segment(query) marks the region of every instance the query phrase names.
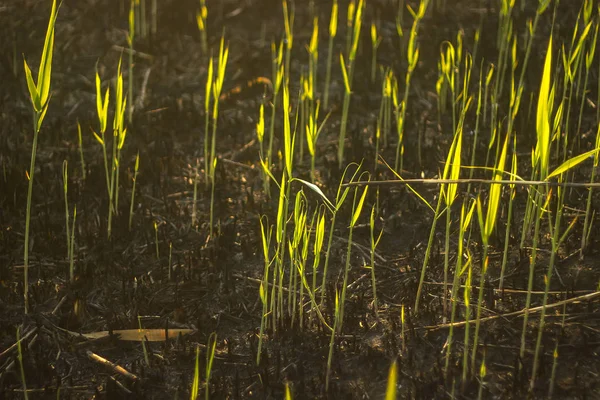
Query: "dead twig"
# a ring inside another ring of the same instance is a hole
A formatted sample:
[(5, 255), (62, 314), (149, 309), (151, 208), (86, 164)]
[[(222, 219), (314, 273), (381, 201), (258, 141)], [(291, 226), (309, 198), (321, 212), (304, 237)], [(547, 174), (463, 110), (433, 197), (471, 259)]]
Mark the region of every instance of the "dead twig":
[(86, 353), (89, 359), (96, 362), (101, 364), (110, 369), (114, 372), (119, 374), (135, 382), (139, 380), (138, 376), (128, 371), (123, 367), (108, 360), (88, 350)]
[[(574, 303), (586, 301), (590, 301), (599, 297), (600, 297), (600, 291), (568, 299), (547, 305), (544, 308), (549, 309), (564, 306), (564, 305)], [(513, 312), (481, 318), (479, 322), (485, 322), (500, 318), (506, 318), (524, 315), (526, 313), (530, 313), (528, 314), (539, 312), (543, 310), (544, 306), (538, 306)], [(460, 322), (450, 323), (431, 326), (420, 327), (419, 329), (434, 330), (452, 327), (461, 327), (466, 325), (467, 321), (462, 321)], [(468, 322), (475, 324), (475, 319)]]

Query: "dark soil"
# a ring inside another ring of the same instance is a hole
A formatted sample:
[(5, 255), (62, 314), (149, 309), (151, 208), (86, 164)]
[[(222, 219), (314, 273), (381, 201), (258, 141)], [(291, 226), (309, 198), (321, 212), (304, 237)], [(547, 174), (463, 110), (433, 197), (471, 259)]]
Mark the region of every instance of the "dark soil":
[[(190, 227), (194, 169), (202, 160), (205, 115), (202, 108), (207, 60), (201, 49), (195, 17), (198, 0), (159, 0), (158, 34), (136, 39), (134, 72), (137, 104), (123, 150), (119, 207), (111, 240), (106, 239), (108, 202), (101, 148), (90, 131), (97, 128), (94, 78), (96, 64), (103, 81), (114, 80), (127, 32), (127, 1), (64, 0), (57, 20), (50, 106), (40, 134), (32, 205), (30, 288), (31, 313), (24, 315), (23, 286), (23, 243), (31, 142), (31, 110), (22, 64), (22, 54), (36, 72), (51, 2), (44, 0), (8, 0), (0, 6), (0, 398), (23, 398), (23, 387), (15, 341), (20, 326), (23, 362), (29, 398), (189, 398), (196, 350), (200, 345), (200, 375), (203, 380), (208, 336), (217, 333), (216, 353), (209, 389), (212, 398), (283, 398), (287, 381), (295, 398), (366, 399), (384, 398), (389, 366), (397, 358), (399, 367), (398, 390), (399, 398), (474, 398), (479, 390), (478, 370), (461, 386), (464, 327), (455, 328), (454, 352), (448, 377), (444, 377), (444, 347), (449, 331), (441, 325), (444, 223), (439, 224), (419, 315), (411, 313), (433, 213), (402, 186), (384, 186), (367, 198), (369, 205), (379, 202), (378, 229), (385, 228), (377, 265), (379, 319), (373, 314), (370, 272), (361, 266), (369, 257), (369, 231), (365, 215), (355, 230), (343, 334), (335, 340), (331, 388), (324, 391), (330, 332), (307, 316), (303, 331), (285, 319), (277, 333), (266, 331), (261, 364), (255, 365), (261, 312), (259, 289), (263, 266), (259, 219), (263, 215), (275, 222), (277, 192), (270, 200), (263, 194), (255, 130), (260, 103), (269, 104), (272, 93), (259, 77), (271, 78), (271, 40), (280, 40), (284, 31), (280, 0), (209, 1), (209, 45), (216, 54), (223, 29), (231, 48), (218, 127), (218, 162), (215, 202), (217, 233), (209, 239), (210, 192), (201, 180), (197, 202), (200, 224)], [(421, 57), (413, 78), (407, 114), (403, 177), (437, 177), (452, 139), (450, 113), (437, 122), (435, 86), (440, 44), (463, 30), (465, 51), (472, 51), (475, 30), (483, 26), (478, 59), (474, 62), (472, 92), (476, 93), (481, 59), (496, 63), (497, 1), (449, 0), (446, 11), (428, 12), (420, 29)], [(559, 350), (554, 391), (556, 398), (600, 398), (600, 303), (596, 300), (551, 309), (546, 319), (541, 366), (533, 396), (543, 398), (548, 394), (555, 346)], [(364, 161), (365, 169), (373, 172), (374, 148), (372, 141), (381, 97), (381, 80), (370, 83), (370, 22), (377, 19), (382, 40), (377, 63), (392, 67), (402, 86), (407, 64), (395, 28), (397, 1), (368, 0), (354, 82), (346, 151), (347, 161)], [(479, 361), (486, 359), (484, 398), (526, 398), (540, 314), (531, 314), (525, 359), (518, 357), (523, 316), (501, 317), (482, 324)], [(501, 222), (493, 241), (483, 317), (523, 310), (527, 285), (529, 249), (518, 249), (527, 189), (518, 189), (505, 293), (497, 292), (507, 201), (503, 202)], [(587, 255), (580, 261), (577, 252), (584, 222), (580, 217), (559, 255), (550, 303), (596, 291), (600, 276), (598, 221), (593, 225)], [(320, 137), (317, 164), (320, 187), (333, 199), (341, 175), (336, 158), (343, 89), (338, 62), (334, 64), (331, 91), (333, 112)], [(308, 1), (297, 1), (291, 86), (293, 115), (296, 111), (299, 75), (309, 59), (305, 47), (313, 27)], [(339, 214), (323, 316), (331, 322), (336, 287), (340, 289), (351, 208), (347, 204)], [(94, 341), (75, 334), (138, 328), (141, 322), (146, 329), (191, 328), (194, 333), (166, 341), (146, 343), (148, 366), (141, 342), (126, 342), (113, 335)], [(524, 103), (529, 107), (529, 92), (536, 93), (553, 17), (550, 9), (541, 19), (526, 77)], [(77, 206), (75, 283), (69, 283), (62, 176), (63, 161), (67, 159), (69, 207)], [(569, 43), (580, 4), (564, 0), (558, 9), (554, 30), (555, 41)], [(314, 1), (320, 20), (319, 86), (324, 82), (330, 1)], [(535, 141), (535, 125), (527, 124), (524, 110), (518, 121), (523, 166), (519, 175), (528, 177), (529, 152)], [(595, 139), (595, 110), (587, 104), (583, 116), (581, 150), (590, 149)], [(529, 2), (523, 11), (517, 1), (515, 21), (522, 61), (525, 22), (534, 15), (537, 2)], [(567, 198), (567, 223), (586, 206), (587, 191), (575, 188)], [(134, 382), (87, 357), (89, 350), (139, 376)], [(140, 156), (132, 229), (127, 226), (136, 153)], [(541, 292), (549, 251), (540, 251), (534, 289)], [(336, 55), (344, 48), (346, 1), (341, 2)], [(87, 173), (84, 180), (78, 151), (77, 120), (81, 124)], [(476, 283), (480, 264), (479, 232), (472, 233)], [(485, 161), (486, 139), (476, 149), (465, 150), (465, 164), (475, 150), (479, 166)], [(414, 186), (431, 203), (439, 191), (437, 186)], [(382, 157), (393, 165), (396, 144), (393, 133)], [(589, 181), (590, 162), (575, 170), (574, 181)], [(598, 69), (591, 68), (589, 99), (596, 99)], [(393, 176), (381, 162), (371, 179), (389, 179)], [(297, 175), (308, 180), (310, 161), (297, 162)], [(407, 306), (406, 337), (401, 339), (400, 306)], [(425, 133), (421, 158), (417, 155), (417, 132)], [(413, 17), (404, 12), (403, 28), (407, 36)], [(276, 147), (280, 148), (282, 125), (278, 117)], [(533, 294), (532, 307), (540, 306), (542, 295)], [(473, 114), (464, 131), (474, 130)], [(125, 53), (123, 71), (127, 82), (127, 58)], [(158, 230), (158, 259), (156, 254), (155, 224)], [(309, 191), (308, 199), (316, 205), (317, 197)], [(457, 321), (465, 319), (462, 303)], [(550, 249), (546, 237), (539, 247)], [(593, 207), (598, 208), (599, 198), (594, 194)], [(505, 92), (501, 106), (509, 101)]]

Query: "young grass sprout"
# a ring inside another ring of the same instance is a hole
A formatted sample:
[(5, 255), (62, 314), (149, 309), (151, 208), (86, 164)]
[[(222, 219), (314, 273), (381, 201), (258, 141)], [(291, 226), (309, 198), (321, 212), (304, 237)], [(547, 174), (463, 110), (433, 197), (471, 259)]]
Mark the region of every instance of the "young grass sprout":
[(33, 112), (33, 137), (30, 166), (27, 176), (28, 180), (28, 186), (24, 246), (24, 307), (26, 315), (29, 311), (29, 296), (28, 292), (29, 284), (28, 276), (29, 268), (29, 253), (30, 247), (29, 243), (30, 227), (31, 206), (38, 138), (40, 129), (48, 108), (50, 96), (52, 62), (54, 46), (54, 28), (58, 12), (56, 0), (53, 0), (52, 6), (38, 72), (37, 82), (33, 81), (32, 73), (25, 59), (24, 60), (24, 69)]

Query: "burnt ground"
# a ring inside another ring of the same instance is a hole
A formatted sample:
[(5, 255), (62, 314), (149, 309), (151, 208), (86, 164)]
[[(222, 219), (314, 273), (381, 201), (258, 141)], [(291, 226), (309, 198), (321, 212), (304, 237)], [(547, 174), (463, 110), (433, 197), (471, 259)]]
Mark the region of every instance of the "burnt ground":
[[(277, 333), (267, 330), (261, 365), (255, 365), (261, 310), (258, 290), (263, 268), (259, 216), (266, 215), (274, 222), (278, 201), (265, 198), (260, 178), (255, 128), (260, 103), (271, 101), (269, 87), (247, 82), (271, 75), (270, 41), (284, 35), (280, 1), (209, 1), (209, 45), (216, 51), (223, 28), (231, 49), (219, 119), (218, 162), (215, 212), (220, 228), (209, 240), (208, 214), (211, 194), (200, 181), (197, 205), (201, 223), (191, 228), (192, 184), (196, 162), (201, 164), (204, 117), (202, 106), (207, 60), (201, 49), (195, 17), (199, 2), (190, 0), (159, 2), (158, 34), (137, 40), (134, 72), (138, 103), (123, 151), (121, 171), (121, 198), (111, 241), (106, 238), (108, 204), (101, 149), (90, 131), (96, 129), (94, 76), (96, 64), (104, 81), (114, 80), (122, 46), (126, 47), (127, 16), (119, 1), (64, 1), (58, 14), (50, 107), (40, 134), (32, 207), (30, 287), (31, 314), (23, 313), (23, 245), (27, 180), (32, 139), (31, 114), (21, 59), (23, 53), (36, 71), (51, 2), (38, 0), (10, 1), (0, 5), (0, 278), (0, 398), (21, 398), (23, 394), (15, 344), (17, 327), (28, 337), (23, 342), (23, 360), (29, 398), (187, 398), (191, 387), (196, 347), (200, 344), (202, 377), (208, 336), (217, 333), (216, 355), (210, 385), (211, 398), (283, 398), (285, 381), (290, 383), (295, 398), (383, 398), (391, 360), (399, 360), (399, 398), (448, 398), (452, 391), (459, 399), (476, 397), (479, 385), (476, 371), (463, 386), (460, 382), (464, 328), (456, 328), (455, 351), (447, 379), (443, 373), (443, 348), (449, 331), (441, 325), (444, 227), (439, 224), (419, 315), (408, 313), (406, 337), (401, 341), (400, 306), (412, 307), (433, 215), (415, 196), (401, 187), (383, 186), (367, 203), (380, 202), (378, 229), (385, 228), (377, 265), (379, 319), (373, 313), (369, 271), (361, 267), (368, 258), (369, 234), (365, 219), (356, 230), (343, 334), (335, 340), (330, 391), (324, 391), (330, 333), (313, 321), (300, 330), (285, 319)], [(457, 1), (444, 12), (429, 12), (420, 32), (421, 58), (413, 79), (407, 115), (404, 177), (436, 177), (452, 139), (449, 116), (437, 123), (435, 84), (440, 44), (464, 30), (465, 51), (472, 51), (474, 31), (483, 25), (479, 56), (496, 63), (497, 2)], [(600, 307), (597, 300), (572, 303), (549, 311), (544, 334), (542, 364), (533, 396), (543, 398), (548, 392), (555, 344), (559, 352), (554, 389), (556, 398), (599, 398)], [(396, 5), (382, 1), (368, 1), (355, 76), (346, 150), (347, 159), (373, 166), (374, 152), (372, 141), (381, 95), (381, 81), (369, 83), (371, 51), (367, 26), (377, 17), (382, 40), (377, 63), (392, 67), (402, 82), (406, 65), (395, 28)], [(518, 358), (522, 316), (501, 317), (482, 324), (481, 355), (485, 354), (487, 373), (483, 395), (488, 398), (524, 398), (527, 392), (539, 317), (531, 313), (525, 359)], [(503, 201), (501, 225), (493, 242), (484, 316), (500, 315), (524, 308), (529, 250), (518, 249), (526, 190), (519, 188), (507, 269), (506, 292), (497, 292), (507, 201)], [(596, 291), (600, 275), (598, 256), (598, 224), (593, 225), (588, 253), (581, 262), (576, 254), (584, 220), (580, 218), (559, 254), (550, 303)], [(336, 157), (343, 88), (339, 67), (335, 62), (331, 90), (333, 112), (322, 133), (317, 163), (319, 185), (333, 198), (340, 178)], [(146, 343), (150, 355), (148, 365), (140, 342), (125, 342), (112, 335), (100, 340), (88, 340), (75, 334), (138, 328), (140, 315), (145, 329), (190, 328), (194, 333), (167, 341)], [(331, 322), (335, 288), (340, 286), (351, 210), (347, 204), (338, 215), (323, 316)], [(312, 22), (307, 4), (297, 1), (291, 91), (297, 93), (299, 72), (306, 64)], [(70, 206), (77, 205), (75, 283), (69, 283), (62, 176), (62, 160), (68, 160), (68, 193)], [(536, 93), (552, 18), (548, 11), (540, 22), (526, 78), (527, 107), (530, 91)], [(563, 0), (556, 17), (554, 36), (568, 43), (579, 6)], [(315, 1), (321, 20), (319, 82), (324, 82), (329, 1)], [(535, 124), (527, 124), (524, 111), (518, 121), (524, 172), (535, 136)], [(592, 148), (595, 130), (595, 110), (586, 104), (582, 129), (582, 149)], [(87, 358), (90, 350), (139, 376), (135, 382)], [(569, 216), (585, 209), (586, 190), (574, 189), (567, 198)], [(140, 154), (132, 230), (128, 229), (129, 204), (136, 153)], [(541, 251), (534, 289), (541, 291), (549, 253)], [(515, 24), (520, 33), (536, 7), (528, 4), (524, 10), (516, 9)], [(84, 180), (78, 151), (77, 120), (82, 127), (86, 172)], [(343, 49), (345, 2), (341, 6), (337, 51)], [(588, 181), (592, 165), (584, 164), (574, 174), (574, 181)], [(589, 99), (596, 99), (598, 69), (591, 71)], [(416, 186), (430, 202), (439, 191), (435, 186)], [(382, 156), (392, 164), (396, 145), (393, 136)], [(307, 157), (296, 168), (298, 176), (309, 179)], [(417, 131), (424, 131), (422, 162), (417, 156)], [(372, 179), (389, 179), (393, 177), (381, 164)], [(474, 232), (472, 250), (479, 266), (479, 234)], [(475, 150), (478, 159), (482, 165), (487, 145), (484, 140)], [(282, 125), (278, 117), (276, 148), (280, 148)], [(404, 28), (407, 33), (413, 20), (405, 11)], [(533, 294), (533, 306), (541, 305), (541, 295)], [(478, 77), (480, 59), (474, 63), (473, 77)], [(153, 224), (158, 225), (158, 258)], [(546, 237), (539, 247), (549, 249)], [(474, 115), (466, 127), (473, 130)]]

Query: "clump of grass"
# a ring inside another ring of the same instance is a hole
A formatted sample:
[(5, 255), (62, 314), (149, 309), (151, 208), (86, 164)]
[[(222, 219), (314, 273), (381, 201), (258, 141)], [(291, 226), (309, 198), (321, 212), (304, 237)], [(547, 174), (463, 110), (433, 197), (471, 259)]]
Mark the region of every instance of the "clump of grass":
[(113, 124), (113, 130), (112, 153), (110, 171), (109, 171), (107, 151), (105, 136), (108, 120), (109, 88), (105, 91), (104, 100), (102, 99), (101, 86), (101, 80), (96, 70), (96, 84), (97, 114), (99, 122), (99, 134), (92, 130), (94, 136), (101, 146), (103, 153), (107, 189), (109, 200), (107, 236), (110, 240), (112, 229), (112, 217), (118, 213), (119, 171), (121, 150), (124, 144), (127, 132), (124, 121), (127, 100), (123, 95), (123, 77), (121, 71), (121, 60), (120, 58), (117, 70), (117, 75)]
[(53, 0), (52, 6), (39, 67), (37, 82), (33, 80), (32, 73), (25, 59), (24, 60), (24, 69), (33, 112), (33, 138), (31, 154), (30, 168), (27, 175), (28, 181), (28, 188), (24, 244), (24, 301), (25, 315), (29, 312), (28, 284), (29, 260), (29, 243), (30, 223), (33, 183), (34, 178), (37, 149), (38, 136), (40, 129), (48, 108), (50, 96), (52, 62), (54, 46), (54, 29), (58, 11), (56, 0)]
[[(442, 209), (442, 201), (446, 202), (446, 214), (447, 212), (446, 229), (447, 235), (446, 242), (446, 248), (448, 245), (449, 226), (451, 220), (449, 216), (450, 212), (450, 208), (456, 197), (457, 184), (443, 184), (440, 189), (440, 192), (435, 210), (422, 268), (414, 306), (414, 312), (418, 313), (419, 306), (426, 270), (431, 252), (437, 221), (441, 215)], [(454, 180), (458, 179), (460, 173), (462, 141), (462, 127), (455, 132), (454, 138), (444, 168), (442, 179), (449, 179)], [(444, 286), (446, 286), (447, 280), (447, 261), (445, 261), (445, 273)]]

